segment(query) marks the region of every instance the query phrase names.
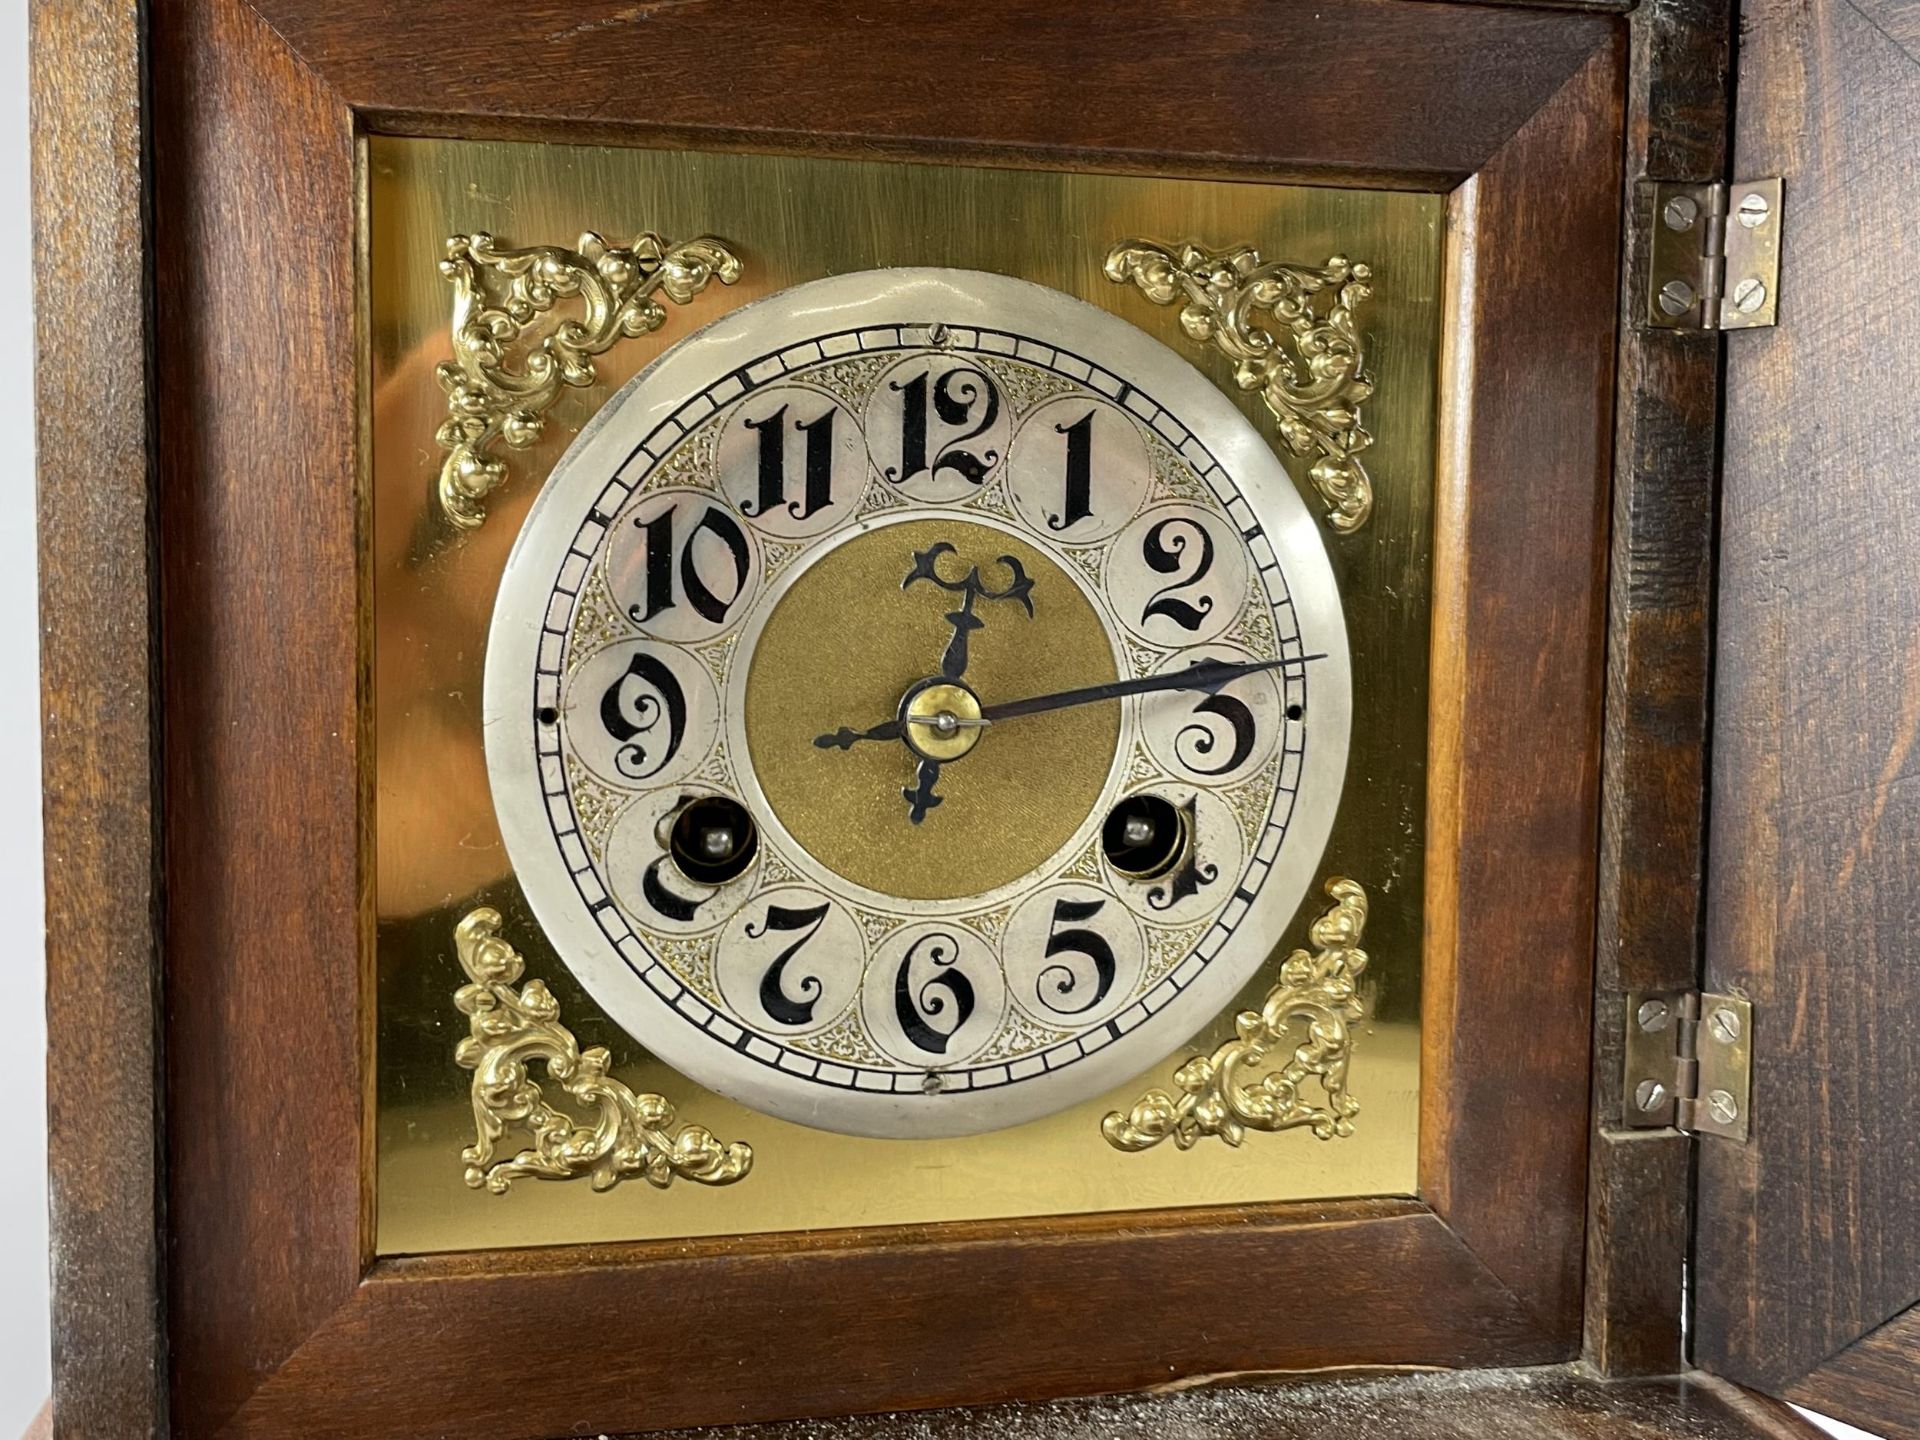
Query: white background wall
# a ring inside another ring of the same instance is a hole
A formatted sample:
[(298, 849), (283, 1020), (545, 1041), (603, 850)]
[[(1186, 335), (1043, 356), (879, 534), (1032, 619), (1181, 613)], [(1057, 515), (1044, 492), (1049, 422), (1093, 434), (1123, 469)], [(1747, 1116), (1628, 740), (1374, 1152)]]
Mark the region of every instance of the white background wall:
[[(0, 1175), (0, 1440), (20, 1435), (48, 1392), (45, 1140), (39, 1117), (44, 1114), (44, 1036), (37, 638), (32, 447), (32, 319), (28, 302), (31, 259), (27, 169), (26, 0), (0, 0), (0, 276), (8, 281), (0, 306), (0, 434), (17, 458), (0, 476), (0, 936), (0, 973), (8, 1016), (7, 1093), (15, 1111)], [(1859, 1438), (1860, 1432), (1835, 1425), (1835, 1434)]]
[(0, 301), (0, 438), (16, 458), (0, 472), (0, 938), (0, 970), (10, 1038), (4, 1057), (12, 1115), (0, 1177), (0, 1438), (20, 1435), (48, 1392), (44, 1064), (38, 690), (31, 402), (32, 352), (28, 210), (25, 0), (0, 0), (0, 276), (6, 281)]

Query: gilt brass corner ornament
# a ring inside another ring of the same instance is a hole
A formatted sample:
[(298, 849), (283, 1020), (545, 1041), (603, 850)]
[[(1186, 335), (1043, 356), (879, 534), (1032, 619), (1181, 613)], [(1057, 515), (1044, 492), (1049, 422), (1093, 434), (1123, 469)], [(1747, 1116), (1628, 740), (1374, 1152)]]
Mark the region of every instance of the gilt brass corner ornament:
[[(566, 386), (585, 387), (597, 379), (593, 360), (620, 340), (659, 330), (667, 316), (656, 295), (685, 305), (716, 276), (726, 285), (738, 280), (742, 263), (720, 240), (708, 236), (676, 244), (648, 231), (625, 247), (610, 247), (595, 233), (582, 234), (576, 251), (553, 245), (501, 250), (485, 232), (449, 237), (439, 270), (454, 288), (452, 337), (455, 360), (439, 364), (435, 373), (448, 398), (448, 417), (435, 436), (446, 453), (437, 490), (443, 515), (458, 529), (473, 529), (485, 521), (485, 498), (506, 481), (506, 467), (494, 447), (526, 448), (540, 438), (546, 412)], [(531, 334), (560, 302), (578, 300), (580, 313), (557, 319), (537, 342)]]
[(1191, 340), (1213, 344), (1235, 364), (1234, 382), (1243, 390), (1258, 390), (1276, 419), (1283, 443), (1296, 456), (1313, 458), (1308, 477), (1329, 508), (1326, 521), (1337, 533), (1352, 533), (1368, 523), (1373, 501), (1371, 482), (1360, 456), (1373, 440), (1360, 423), (1359, 406), (1374, 393), (1353, 311), (1372, 294), (1370, 267), (1337, 255), (1318, 268), (1262, 260), (1258, 250), (1245, 245), (1213, 253), (1190, 243), (1171, 249), (1150, 241), (1130, 240), (1115, 246), (1106, 257), (1104, 271), (1112, 282), (1132, 281), (1155, 305), (1183, 302), (1179, 323)]
[[(1368, 961), (1359, 943), (1368, 911), (1364, 889), (1349, 878), (1333, 877), (1324, 888), (1337, 903), (1309, 927), (1314, 953), (1296, 948), (1281, 965), (1279, 982), (1269, 991), (1259, 1012), (1245, 1010), (1235, 1018), (1236, 1036), (1209, 1055), (1190, 1058), (1173, 1076), (1182, 1093), (1176, 1098), (1159, 1089), (1147, 1092), (1128, 1113), (1110, 1112), (1100, 1126), (1107, 1142), (1124, 1151), (1142, 1151), (1170, 1138), (1183, 1151), (1210, 1135), (1238, 1147), (1248, 1130), (1275, 1132), (1308, 1126), (1322, 1140), (1350, 1136), (1360, 1104), (1345, 1089), (1351, 1052), (1351, 1026), (1365, 1016), (1355, 983)], [(1305, 1038), (1284, 1065), (1255, 1078), (1269, 1053), (1286, 1045), (1292, 1021), (1306, 1022)], [(1301, 1095), (1303, 1085), (1316, 1076), (1326, 1101), (1316, 1105)]]
[[(600, 1046), (581, 1051), (573, 1034), (559, 1021), (559, 1006), (542, 981), (532, 980), (516, 993), (512, 987), (524, 973), (524, 960), (498, 933), (502, 917), (492, 908), (479, 908), (466, 915), (455, 928), (456, 951), (471, 982), (456, 992), (455, 1006), (470, 1018), (471, 1034), (456, 1047), (457, 1064), (474, 1071), (471, 1092), (477, 1141), (463, 1151), (466, 1184), (502, 1195), (522, 1176), (559, 1181), (588, 1176), (593, 1189), (602, 1192), (635, 1175), (662, 1189), (677, 1177), (709, 1185), (731, 1184), (747, 1175), (752, 1163), (752, 1149), (741, 1141), (724, 1146), (705, 1128), (689, 1125), (675, 1130), (675, 1107), (659, 1094), (636, 1093), (608, 1074), (610, 1055)], [(528, 1071), (532, 1062), (544, 1063), (548, 1077), (595, 1117), (584, 1122), (552, 1107)], [(495, 1159), (501, 1140), (515, 1126), (529, 1135), (533, 1144), (510, 1158)]]

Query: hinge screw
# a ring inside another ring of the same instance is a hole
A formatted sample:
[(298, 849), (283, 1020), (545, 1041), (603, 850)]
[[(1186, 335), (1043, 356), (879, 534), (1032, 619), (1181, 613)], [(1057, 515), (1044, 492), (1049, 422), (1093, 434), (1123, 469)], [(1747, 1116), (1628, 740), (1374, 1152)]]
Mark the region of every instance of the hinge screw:
[(1670, 1016), (1669, 1008), (1665, 1001), (1655, 999), (1651, 999), (1644, 1002), (1636, 1011), (1636, 1019), (1641, 1029), (1648, 1033), (1656, 1033), (1665, 1028)]
[(1766, 197), (1758, 192), (1745, 194), (1737, 209), (1737, 215), (1739, 222), (1744, 228), (1753, 229), (1764, 223), (1769, 216), (1770, 208)]
[(1721, 1007), (1715, 1009), (1709, 1017), (1708, 1027), (1714, 1039), (1720, 1043), (1730, 1045), (1738, 1041), (1742, 1032), (1742, 1026), (1738, 1015), (1731, 1008)]
[(1757, 279), (1749, 277), (1741, 281), (1734, 290), (1732, 297), (1736, 310), (1743, 314), (1750, 314), (1759, 309), (1765, 302), (1767, 293), (1765, 285)]
[(1676, 317), (1692, 309), (1697, 293), (1684, 281), (1675, 279), (1666, 283), (1660, 292), (1658, 302), (1661, 308), (1667, 315)]
[(1635, 1103), (1642, 1112), (1650, 1113), (1658, 1109), (1667, 1097), (1667, 1088), (1657, 1080), (1647, 1079), (1640, 1082), (1635, 1091)]
[(1698, 203), (1688, 195), (1675, 195), (1667, 201), (1663, 211), (1664, 221), (1671, 230), (1682, 232), (1690, 229), (1698, 218), (1699, 208)]
[(1738, 1115), (1738, 1106), (1732, 1094), (1725, 1090), (1716, 1089), (1707, 1096), (1707, 1105), (1709, 1113), (1716, 1122), (1724, 1125), (1732, 1123)]

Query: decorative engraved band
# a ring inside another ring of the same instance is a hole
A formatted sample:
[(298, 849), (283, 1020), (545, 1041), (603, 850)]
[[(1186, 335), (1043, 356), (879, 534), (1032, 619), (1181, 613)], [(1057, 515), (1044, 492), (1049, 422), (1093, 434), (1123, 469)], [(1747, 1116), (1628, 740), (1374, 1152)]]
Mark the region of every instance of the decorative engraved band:
[(1173, 249), (1144, 239), (1117, 244), (1105, 258), (1105, 274), (1116, 283), (1130, 280), (1156, 305), (1183, 302), (1179, 323), (1191, 340), (1213, 344), (1235, 364), (1234, 382), (1243, 390), (1257, 390), (1276, 419), (1282, 441), (1295, 456), (1314, 457), (1308, 477), (1329, 507), (1326, 521), (1337, 533), (1352, 533), (1368, 523), (1373, 503), (1371, 481), (1359, 457), (1373, 439), (1360, 423), (1359, 406), (1374, 393), (1353, 311), (1372, 294), (1370, 267), (1337, 255), (1318, 268), (1261, 260), (1258, 250), (1246, 245), (1212, 253), (1190, 243)]
[[(1368, 962), (1359, 945), (1368, 910), (1363, 888), (1348, 878), (1332, 877), (1324, 888), (1336, 903), (1309, 928), (1314, 954), (1296, 948), (1281, 966), (1279, 979), (1258, 1011), (1244, 1011), (1236, 1017), (1236, 1036), (1209, 1055), (1192, 1057), (1172, 1077), (1182, 1093), (1176, 1098), (1161, 1090), (1148, 1091), (1126, 1114), (1110, 1112), (1101, 1123), (1102, 1134), (1117, 1149), (1140, 1152), (1170, 1138), (1183, 1151), (1209, 1135), (1238, 1147), (1249, 1129), (1273, 1132), (1308, 1126), (1320, 1140), (1350, 1136), (1360, 1106), (1346, 1089), (1353, 1025), (1365, 1016), (1355, 983)], [(1294, 1021), (1306, 1021), (1306, 1035), (1284, 1065), (1255, 1079), (1269, 1052), (1285, 1046)], [(1310, 1077), (1318, 1077), (1326, 1103), (1312, 1104), (1300, 1092)]]

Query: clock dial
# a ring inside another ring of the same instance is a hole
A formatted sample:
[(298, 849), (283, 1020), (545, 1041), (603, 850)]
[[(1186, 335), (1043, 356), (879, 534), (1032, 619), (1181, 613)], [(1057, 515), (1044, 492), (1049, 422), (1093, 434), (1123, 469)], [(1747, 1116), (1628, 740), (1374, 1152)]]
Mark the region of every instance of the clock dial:
[(1097, 1094), (1160, 1059), (1232, 999), (1276, 944), (1312, 877), (1343, 782), (1350, 709), (1345, 627), (1315, 523), (1259, 433), (1188, 363), (1108, 313), (1028, 283), (966, 271), (896, 269), (800, 286), (735, 313), (674, 348), (609, 404), (561, 463), (531, 512), (502, 582), (486, 661), (486, 753), (503, 834), (527, 898), (559, 953), (616, 1021), (688, 1076), (775, 1115), (826, 1128), (882, 1136), (961, 1134), (1022, 1122)]

